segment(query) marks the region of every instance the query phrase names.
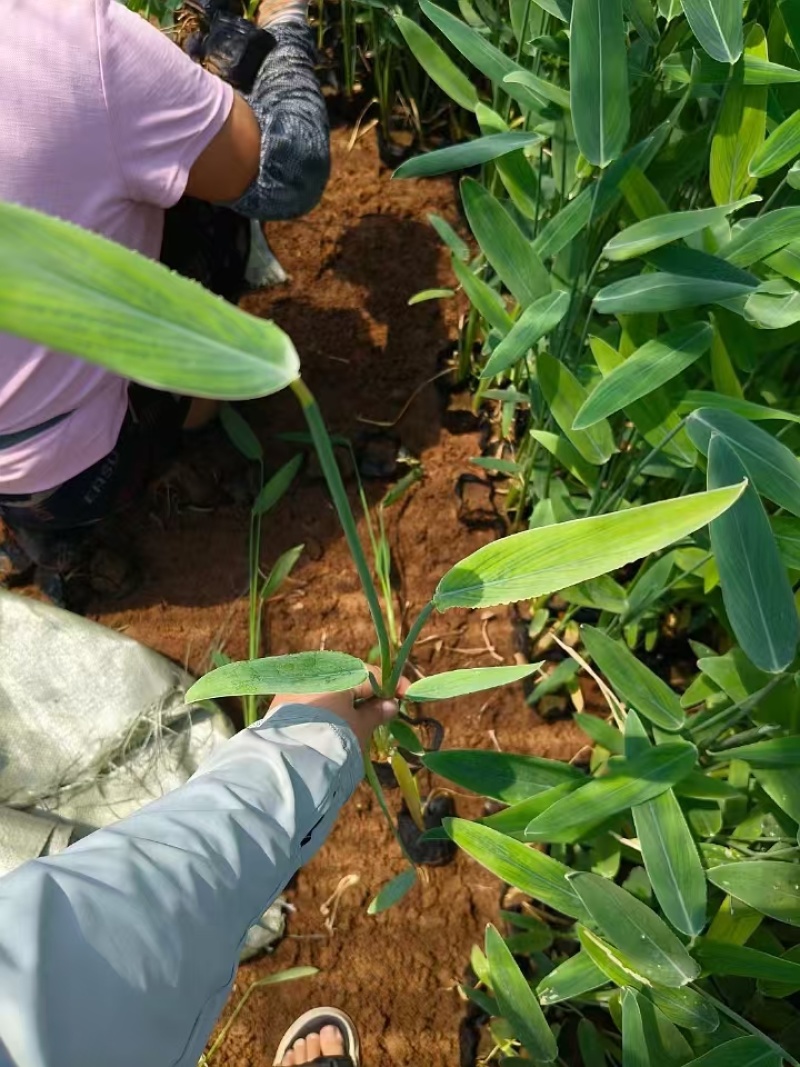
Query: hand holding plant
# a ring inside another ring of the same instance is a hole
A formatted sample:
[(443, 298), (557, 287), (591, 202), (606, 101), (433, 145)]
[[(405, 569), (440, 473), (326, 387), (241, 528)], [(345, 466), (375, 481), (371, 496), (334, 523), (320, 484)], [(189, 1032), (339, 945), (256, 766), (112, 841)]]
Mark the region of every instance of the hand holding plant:
[[(368, 753), (373, 732), (379, 727), (385, 725), (398, 713), (399, 707), (397, 700), (384, 697), (376, 697), (372, 681), (368, 680), (353, 688), (342, 692), (312, 693), (298, 696), (290, 693), (276, 694), (271, 703), (270, 714), (285, 704), (302, 704), (321, 708), (331, 712), (346, 722), (356, 736), (364, 752)], [(406, 679), (400, 679), (396, 689), (396, 696), (399, 700), (410, 686)], [(381, 675), (377, 668), (367, 666), (378, 689), (381, 685)]]

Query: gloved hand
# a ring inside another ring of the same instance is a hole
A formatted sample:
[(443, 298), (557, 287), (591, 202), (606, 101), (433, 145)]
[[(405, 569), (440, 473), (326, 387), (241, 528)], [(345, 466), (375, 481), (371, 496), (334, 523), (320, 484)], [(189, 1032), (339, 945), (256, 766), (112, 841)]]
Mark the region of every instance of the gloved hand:
[(193, 59), (240, 91), (248, 92), (266, 56), (274, 45), (274, 40), (270, 34), (242, 17), (243, 5), (241, 0), (185, 0), (175, 17), (177, 43)]

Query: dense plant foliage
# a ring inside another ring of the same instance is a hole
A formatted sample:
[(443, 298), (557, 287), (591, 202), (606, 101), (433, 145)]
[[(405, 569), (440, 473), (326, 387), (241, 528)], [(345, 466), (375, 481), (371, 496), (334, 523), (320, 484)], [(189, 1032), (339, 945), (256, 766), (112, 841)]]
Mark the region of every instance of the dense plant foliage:
[[(400, 177), (469, 170), (460, 191), (472, 247), (439, 218), (433, 223), (451, 250), (454, 276), (469, 303), (459, 344), (459, 373), (476, 384), (476, 401), (497, 412), (497, 448), (481, 464), (508, 484), (509, 516), (517, 531), (452, 566), (402, 643), (387, 615), (386, 573), (374, 580), (325, 427), (288, 338), (152, 264), (74, 228), (9, 206), (0, 206), (0, 327), (83, 356), (156, 386), (237, 400), (291, 387), (302, 406), (373, 616), (386, 690), (390, 692), (431, 612), (529, 603), (531, 635), (562, 631), (582, 612), (581, 649), (542, 684), (570, 684), (581, 667), (594, 671), (609, 704), (611, 719), (578, 718), (593, 746), (589, 771), (530, 756), (475, 751), (422, 754), (428, 768), (502, 807), (474, 824), (454, 819), (440, 831), (523, 895), (472, 956), (476, 983), (464, 992), (487, 1014), (498, 1062), (740, 1065), (799, 1063), (800, 1016), (791, 999), (800, 988), (799, 731), (797, 578), (800, 573), (800, 464), (792, 358), (800, 333), (800, 200), (797, 193), (800, 4), (795, 0), (511, 0), (509, 5), (459, 0), (458, 13), (422, 0), (412, 12), (379, 8), (394, 27), (391, 46), (476, 120), (477, 137), (404, 163)], [(348, 688), (367, 676), (361, 659), (330, 651), (223, 665), (196, 684), (196, 697)], [(450, 672), (414, 683), (407, 707), (505, 684), (535, 673), (531, 665)], [(376, 754), (391, 759), (413, 812), (420, 799), (401, 752), (421, 751), (408, 721), (376, 738)], [(642, 656), (663, 642), (665, 617), (685, 648), (682, 685), (672, 685), (646, 667)], [(400, 900), (416, 883), (411, 865), (372, 902), (375, 912)], [(270, 500), (292, 480), (286, 470), (264, 488)]]

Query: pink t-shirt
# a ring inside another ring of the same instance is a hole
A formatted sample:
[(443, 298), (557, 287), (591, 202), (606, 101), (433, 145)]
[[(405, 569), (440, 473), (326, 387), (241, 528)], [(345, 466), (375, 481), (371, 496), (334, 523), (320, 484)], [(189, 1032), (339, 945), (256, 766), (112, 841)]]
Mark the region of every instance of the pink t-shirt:
[[(224, 124), (233, 103), (233, 89), (189, 60), (172, 41), (116, 0), (4, 0), (0, 40), (0, 199), (25, 205), (71, 221), (155, 259), (160, 255), (164, 210), (181, 198), (192, 164)], [(0, 450), (0, 495), (49, 490), (91, 465), (113, 449), (126, 411), (127, 381), (88, 363), (0, 333), (0, 436), (41, 424), (68, 411), (74, 413), (52, 428), (17, 446)]]

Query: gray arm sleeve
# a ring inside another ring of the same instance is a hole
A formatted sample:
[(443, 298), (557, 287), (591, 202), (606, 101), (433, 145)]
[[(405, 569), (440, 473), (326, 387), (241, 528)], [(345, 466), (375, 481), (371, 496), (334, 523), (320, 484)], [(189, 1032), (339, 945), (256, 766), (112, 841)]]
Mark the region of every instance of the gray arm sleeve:
[(93, 834), (57, 856), (30, 862), (0, 880), (0, 1066), (11, 1067), (195, 1067), (230, 990), (245, 932), (326, 837), (339, 810), (361, 777), (362, 763), (356, 739), (342, 721), (320, 709), (287, 704), (264, 721), (227, 742), (184, 786), (115, 825)]
[(271, 27), (270, 31), (276, 43), (262, 65), (251, 91), (245, 97), (255, 114), (261, 131), (261, 152), (259, 175), (238, 200), (227, 205), (245, 216), (265, 221), (286, 219), (307, 213), (317, 204), (324, 190), (330, 173), (329, 126), (326, 107), (314, 69), (315, 52), (312, 33), (308, 25), (292, 22)]

